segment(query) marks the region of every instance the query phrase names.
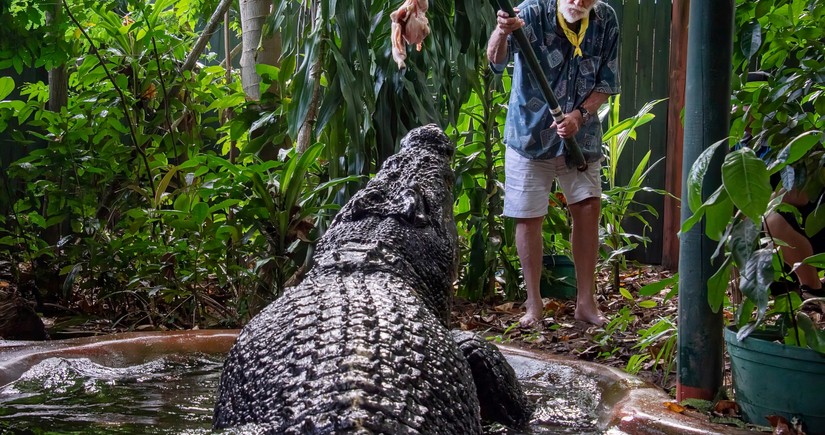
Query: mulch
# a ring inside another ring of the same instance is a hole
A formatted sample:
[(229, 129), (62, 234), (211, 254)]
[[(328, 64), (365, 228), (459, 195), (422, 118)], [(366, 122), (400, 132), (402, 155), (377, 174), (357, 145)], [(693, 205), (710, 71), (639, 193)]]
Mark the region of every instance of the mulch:
[(650, 355), (640, 366), (637, 376), (675, 394), (675, 364), (668, 370), (662, 367), (667, 361), (654, 359), (664, 343), (655, 343), (643, 350), (633, 348), (639, 344), (641, 333), (663, 319), (671, 319), (675, 325), (677, 314), (677, 297), (666, 298), (670, 288), (663, 289), (659, 294), (649, 297), (640, 297), (637, 292), (644, 286), (673, 276), (672, 272), (657, 266), (633, 266), (620, 273), (620, 286), (622, 290), (613, 288), (612, 280), (608, 271), (599, 272), (597, 279), (597, 301), (610, 322), (600, 328), (574, 318), (575, 302), (565, 300), (545, 299), (545, 318), (541, 324), (531, 328), (518, 327), (518, 320), (524, 314), (520, 302), (505, 302), (500, 299), (493, 299), (479, 303), (459, 300), (453, 306), (453, 316), (454, 326), (478, 332), (496, 341), (515, 344), (553, 354), (564, 355), (624, 369), (633, 356), (642, 353)]

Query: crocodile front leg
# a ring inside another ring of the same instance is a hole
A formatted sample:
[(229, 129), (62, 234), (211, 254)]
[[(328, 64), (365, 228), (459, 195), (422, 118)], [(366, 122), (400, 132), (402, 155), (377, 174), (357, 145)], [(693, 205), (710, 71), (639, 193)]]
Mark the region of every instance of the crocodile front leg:
[(479, 399), (482, 420), (486, 422), (497, 422), (512, 427), (521, 427), (528, 423), (535, 407), (527, 398), (512, 368), (503, 355), (496, 347), (477, 334), (468, 331), (452, 330), (453, 339), (469, 363)]

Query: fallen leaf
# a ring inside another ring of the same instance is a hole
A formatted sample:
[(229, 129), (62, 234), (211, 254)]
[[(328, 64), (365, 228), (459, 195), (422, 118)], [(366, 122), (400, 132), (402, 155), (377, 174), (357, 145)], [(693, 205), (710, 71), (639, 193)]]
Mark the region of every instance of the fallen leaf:
[(665, 401), (664, 406), (671, 411), (679, 413), (684, 413), (686, 410), (686, 408), (682, 406), (675, 402), (666, 402)]
[(549, 299), (544, 305), (544, 309), (550, 311), (556, 312), (565, 307), (564, 303), (554, 299)]
[(494, 307), (495, 311), (510, 313), (518, 311), (514, 308), (515, 306), (515, 302), (506, 302), (508, 303), (501, 304)]
[(713, 411), (721, 416), (730, 416), (739, 415), (739, 408), (737, 403), (733, 401), (729, 400), (719, 400), (715, 405)]
[(776, 415), (772, 415), (766, 417), (766, 418), (774, 429), (772, 433), (775, 435), (798, 435), (796, 431), (791, 428), (790, 424), (787, 419), (781, 416)]

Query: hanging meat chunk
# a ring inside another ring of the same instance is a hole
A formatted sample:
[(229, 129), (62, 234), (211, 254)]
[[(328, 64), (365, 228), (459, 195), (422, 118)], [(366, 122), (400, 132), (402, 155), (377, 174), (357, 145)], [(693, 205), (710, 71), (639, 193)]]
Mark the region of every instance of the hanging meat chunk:
[(392, 55), (400, 70), (405, 68), (406, 50), (405, 44), (415, 44), (418, 51), (421, 50), (423, 40), (429, 35), (430, 31), (427, 19), (425, 15), (428, 8), (428, 0), (406, 0), (399, 9), (391, 14), (392, 27), (391, 31), (392, 51)]

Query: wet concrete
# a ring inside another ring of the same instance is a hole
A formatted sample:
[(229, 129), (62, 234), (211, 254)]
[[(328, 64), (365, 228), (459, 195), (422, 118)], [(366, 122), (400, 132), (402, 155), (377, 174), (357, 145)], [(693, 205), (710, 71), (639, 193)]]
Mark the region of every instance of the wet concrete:
[[(538, 379), (551, 383), (564, 385), (564, 390), (577, 394), (582, 405), (579, 409), (592, 409), (598, 429), (608, 434), (752, 434), (753, 432), (711, 423), (704, 415), (697, 413), (680, 414), (668, 410), (664, 405), (673, 399), (660, 389), (620, 370), (601, 365), (543, 353), (508, 345), (498, 345), (521, 379)], [(236, 339), (238, 330), (202, 330), (165, 332), (129, 333), (43, 342), (0, 341), (0, 387), (14, 381), (30, 367), (48, 358), (56, 357), (71, 358), (87, 358), (96, 363), (113, 367), (124, 367), (143, 363), (171, 354), (184, 354), (198, 352), (208, 354), (226, 354)], [(558, 413), (572, 412), (571, 418), (579, 418), (574, 410), (562, 410)]]

